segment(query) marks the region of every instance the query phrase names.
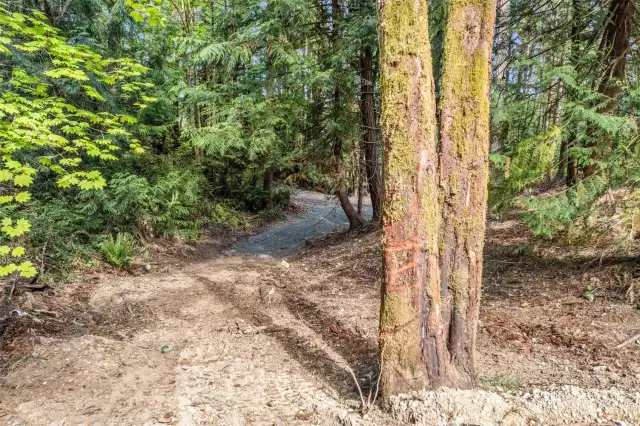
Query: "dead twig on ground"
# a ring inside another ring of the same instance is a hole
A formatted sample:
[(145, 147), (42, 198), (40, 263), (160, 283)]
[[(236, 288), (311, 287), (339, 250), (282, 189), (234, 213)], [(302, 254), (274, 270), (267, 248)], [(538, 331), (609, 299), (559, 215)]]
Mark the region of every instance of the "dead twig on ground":
[(640, 339), (640, 333), (637, 333), (637, 334), (622, 342), (616, 346), (614, 347), (617, 349), (623, 348), (624, 347), (632, 343), (633, 343), (639, 339)]
[(367, 400), (367, 405), (366, 412), (363, 412), (363, 415), (368, 413), (367, 412), (374, 406), (376, 401), (379, 394), (379, 387), (381, 379), (381, 367), (378, 372), (378, 377), (376, 383), (375, 389), (375, 393), (372, 395), (373, 386), (369, 387), (369, 392)]
[[(369, 387), (369, 391), (366, 402), (365, 400), (362, 388), (352, 368), (348, 365), (346, 361), (332, 357), (331, 357), (335, 362), (349, 372), (356, 386), (360, 398), (361, 406), (361, 415), (366, 415), (374, 406), (378, 396), (381, 374), (378, 374), (378, 376), (375, 388), (375, 392), (373, 395), (372, 393), (374, 386)], [(317, 338), (314, 333), (307, 336), (315, 343), (318, 348), (326, 350), (328, 346)], [(296, 312), (298, 319), (307, 327), (311, 330), (314, 329), (301, 317), (300, 312)]]
[(339, 362), (351, 375), (355, 383), (360, 397), (361, 403), (361, 415), (363, 416), (367, 414), (374, 406), (376, 401), (379, 394), (379, 388), (381, 377), (380, 371), (379, 370), (375, 388), (375, 393), (373, 393), (374, 387), (370, 385), (368, 395), (366, 401), (365, 400), (362, 388), (355, 374), (349, 365), (344, 362)]
[(42, 275), (44, 272), (45, 258), (45, 254), (48, 242), (45, 242), (43, 246), (42, 252), (41, 254), (39, 274)]
[(153, 369), (157, 368), (155, 366), (150, 360), (144, 353), (142, 350), (138, 350), (139, 353), (143, 356), (147, 363), (149, 367), (151, 367)]
[(348, 364), (344, 363), (341, 363), (346, 370), (350, 373), (355, 383), (360, 397), (361, 403), (361, 408), (364, 415), (365, 406), (366, 406), (364, 398), (361, 387), (359, 383), (355, 374)]
[(60, 315), (58, 312), (45, 310), (41, 310), (35, 309), (33, 312), (40, 314), (52, 316), (56, 318)]

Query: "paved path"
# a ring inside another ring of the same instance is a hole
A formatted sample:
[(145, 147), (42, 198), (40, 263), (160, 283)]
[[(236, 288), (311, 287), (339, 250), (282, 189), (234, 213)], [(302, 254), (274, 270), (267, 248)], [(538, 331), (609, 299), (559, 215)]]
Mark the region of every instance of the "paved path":
[[(258, 235), (252, 237), (232, 247), (230, 253), (253, 254), (264, 254), (276, 257), (284, 257), (295, 253), (304, 246), (306, 239), (313, 239), (348, 227), (348, 220), (336, 198), (313, 192), (303, 191), (294, 197), (294, 203), (305, 207), (305, 212), (291, 216), (285, 221), (273, 225)], [(371, 219), (371, 206), (368, 197), (365, 203), (365, 217)], [(355, 207), (356, 200), (351, 200)]]

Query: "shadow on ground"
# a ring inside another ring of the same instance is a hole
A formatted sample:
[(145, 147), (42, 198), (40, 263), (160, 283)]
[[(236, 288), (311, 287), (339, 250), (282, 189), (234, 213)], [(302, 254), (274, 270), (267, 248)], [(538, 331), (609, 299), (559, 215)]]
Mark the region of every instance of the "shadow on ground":
[[(343, 398), (347, 399), (358, 398), (358, 391), (352, 373), (359, 379), (361, 388), (366, 393), (372, 385), (372, 378), (377, 374), (369, 368), (376, 364), (376, 342), (343, 330), (334, 333), (329, 329), (325, 330), (327, 324), (336, 324), (336, 319), (329, 316), (311, 302), (294, 293), (285, 295), (280, 303), (274, 304), (272, 310), (270, 304), (248, 298), (246, 294), (237, 292), (233, 288), (199, 275), (198, 280), (209, 287), (221, 301), (232, 306), (240, 313), (240, 317), (255, 327), (266, 327), (265, 331), (278, 341), (287, 353), (296, 360), (315, 377), (327, 384)], [(292, 317), (298, 319), (283, 326), (274, 315), (283, 316), (283, 309)]]

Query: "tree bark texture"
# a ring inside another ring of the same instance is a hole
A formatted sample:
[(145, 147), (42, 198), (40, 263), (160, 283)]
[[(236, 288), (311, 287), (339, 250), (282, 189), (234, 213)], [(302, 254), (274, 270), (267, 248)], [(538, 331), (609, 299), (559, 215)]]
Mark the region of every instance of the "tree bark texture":
[(435, 318), (438, 314), (434, 309), (438, 302), (427, 300), (427, 287), (431, 288), (430, 293), (438, 293), (438, 266), (437, 262), (439, 218), (437, 176), (435, 88), (433, 78), (431, 51), (428, 35), (427, 2), (410, 0), (378, 0), (381, 83), (381, 119), (383, 131), (384, 161), (384, 196), (382, 220), (384, 229), (383, 252), (384, 277), (380, 323), (380, 344), (381, 384), (385, 396), (428, 386), (430, 382), (424, 355), (426, 349), (428, 314)]
[[(561, 159), (559, 168), (566, 168), (566, 178), (565, 182), (567, 186), (573, 186), (577, 182), (578, 174), (578, 168), (576, 160), (571, 153), (571, 149), (575, 144), (576, 135), (575, 126), (568, 125), (568, 130), (562, 142), (560, 151)], [(580, 55), (580, 35), (584, 27), (583, 17), (584, 11), (584, 0), (572, 0), (572, 21), (570, 35), (570, 52), (569, 57), (570, 63), (576, 70)], [(575, 89), (567, 88), (567, 96), (569, 101), (575, 101), (576, 97)]]
[(377, 141), (376, 120), (374, 90), (374, 83), (373, 60), (372, 49), (368, 46), (363, 46), (360, 59), (361, 75), (361, 112), (363, 128), (363, 137), (366, 174), (367, 182), (372, 204), (372, 220), (378, 223), (381, 217), (382, 203), (382, 181), (380, 171)]
[(504, 84), (508, 83), (508, 61), (511, 48), (511, 32), (507, 31), (511, 19), (510, 8), (510, 4), (511, 0), (497, 0), (497, 9), (499, 26), (498, 31), (496, 51), (496, 78)]
[(384, 397), (414, 389), (443, 386), (468, 387), (475, 383), (474, 356), (482, 266), (488, 181), (490, 65), (495, 14), (495, 5), (492, 0), (450, 0), (445, 40), (440, 111), (440, 153), (436, 149), (436, 109), (430, 49), (428, 39), (426, 2), (402, 0), (378, 0), (379, 20), (382, 115), (384, 158), (383, 250), (384, 272), (380, 326), (381, 383)]
[(475, 383), (474, 359), (481, 279), (489, 176), (488, 161), (490, 138), (489, 109), (492, 46), (496, 8), (491, 0), (450, 0), (449, 20), (445, 40), (444, 72), (441, 92), (439, 178), (442, 200), (442, 224), (440, 233), (441, 315), (437, 322), (427, 329), (442, 329), (442, 337), (434, 335), (428, 356), (440, 373), (433, 380), (442, 384), (467, 387)]

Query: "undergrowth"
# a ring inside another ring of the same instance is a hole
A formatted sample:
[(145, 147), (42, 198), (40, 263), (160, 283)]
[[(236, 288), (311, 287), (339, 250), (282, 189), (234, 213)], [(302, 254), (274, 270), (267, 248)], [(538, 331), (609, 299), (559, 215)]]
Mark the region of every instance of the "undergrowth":
[(111, 233), (104, 240), (101, 246), (105, 258), (108, 263), (118, 268), (130, 267), (137, 250), (135, 239), (130, 234), (124, 233), (118, 233), (115, 238)]
[(138, 252), (143, 251), (154, 238), (177, 239), (195, 243), (200, 237), (199, 229), (210, 223), (220, 223), (235, 229), (247, 229), (255, 223), (261, 224), (282, 217), (292, 189), (286, 188), (274, 191), (273, 208), (263, 208), (257, 215), (246, 209), (247, 201), (241, 198), (226, 198), (219, 196), (198, 168), (188, 163), (182, 167), (152, 158), (140, 157), (109, 173), (106, 187), (101, 190), (79, 191), (52, 189), (44, 181), (35, 183), (36, 192), (22, 213), (30, 218), (33, 226), (25, 241), (31, 252), (40, 254), (38, 259), (44, 267), (46, 279), (65, 280), (73, 279), (74, 271), (93, 267), (102, 260), (118, 268), (126, 268), (132, 265)]

